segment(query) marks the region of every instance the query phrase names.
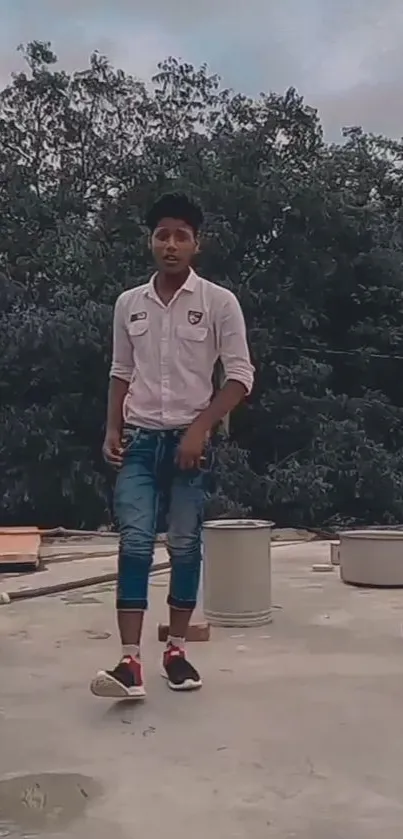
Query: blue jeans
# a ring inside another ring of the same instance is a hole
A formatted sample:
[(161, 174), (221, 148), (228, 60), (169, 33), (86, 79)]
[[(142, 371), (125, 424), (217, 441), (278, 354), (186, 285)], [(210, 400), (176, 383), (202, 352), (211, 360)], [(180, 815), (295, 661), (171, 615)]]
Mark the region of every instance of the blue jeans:
[(183, 431), (177, 430), (157, 431), (126, 427), (123, 436), (124, 453), (122, 466), (118, 474), (115, 490), (115, 511), (120, 531), (117, 595), (117, 610), (146, 610), (148, 605), (148, 580), (153, 557), (157, 532), (167, 532), (168, 551), (171, 563), (171, 576), (168, 604), (175, 608), (188, 610), (195, 608), (200, 577), (201, 559), (201, 534), (207, 470), (203, 469), (181, 470), (175, 463), (176, 450)]

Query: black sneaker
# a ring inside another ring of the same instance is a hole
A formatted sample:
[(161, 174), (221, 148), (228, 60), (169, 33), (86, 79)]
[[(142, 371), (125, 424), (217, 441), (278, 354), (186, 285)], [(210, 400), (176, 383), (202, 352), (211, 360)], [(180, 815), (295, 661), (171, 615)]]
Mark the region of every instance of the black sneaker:
[(123, 699), (125, 698), (142, 699), (147, 695), (144, 686), (142, 672), (142, 665), (140, 661), (129, 656), (123, 658), (113, 671), (99, 671), (91, 683), (90, 689), (93, 694), (98, 697)]
[(184, 651), (171, 645), (164, 653), (163, 660), (162, 676), (167, 679), (169, 687), (175, 691), (189, 691), (199, 689), (202, 685), (202, 681), (199, 674), (196, 670), (187, 660)]

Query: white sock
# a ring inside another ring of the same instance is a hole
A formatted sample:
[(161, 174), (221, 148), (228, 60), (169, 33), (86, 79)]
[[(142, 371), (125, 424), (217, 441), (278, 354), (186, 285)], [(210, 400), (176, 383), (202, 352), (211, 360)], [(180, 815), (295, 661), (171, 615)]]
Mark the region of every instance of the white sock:
[(140, 659), (140, 645), (126, 645), (122, 644), (122, 654), (123, 658), (128, 657), (135, 659)]
[(171, 647), (171, 646), (179, 648), (180, 650), (184, 650), (185, 646), (185, 638), (178, 637), (170, 635), (169, 635), (167, 639), (167, 648)]

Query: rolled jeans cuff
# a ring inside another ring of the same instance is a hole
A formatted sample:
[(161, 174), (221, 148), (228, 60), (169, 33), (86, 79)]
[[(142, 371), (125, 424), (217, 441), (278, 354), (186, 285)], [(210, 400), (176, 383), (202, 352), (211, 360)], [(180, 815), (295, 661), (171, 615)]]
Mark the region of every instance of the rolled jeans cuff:
[(119, 597), (116, 600), (116, 607), (117, 611), (146, 611), (148, 607), (148, 603), (146, 599), (123, 599)]
[(186, 600), (188, 601), (181, 600), (169, 594), (167, 600), (167, 604), (171, 607), (180, 610), (186, 611), (193, 610), (196, 606), (196, 600)]

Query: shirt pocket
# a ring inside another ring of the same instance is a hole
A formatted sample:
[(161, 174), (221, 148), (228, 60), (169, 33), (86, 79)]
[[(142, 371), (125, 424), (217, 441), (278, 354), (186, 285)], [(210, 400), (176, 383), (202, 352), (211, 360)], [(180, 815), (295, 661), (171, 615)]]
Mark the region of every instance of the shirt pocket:
[(199, 372), (209, 364), (210, 353), (209, 346), (209, 330), (205, 327), (197, 327), (193, 326), (179, 325), (176, 329), (178, 348), (178, 355), (183, 365), (190, 371), (195, 372)]
[(148, 322), (145, 320), (139, 320), (129, 324), (128, 329), (129, 335), (134, 338), (141, 336), (148, 332)]
[(149, 325), (147, 321), (141, 320), (129, 324), (128, 331), (133, 350), (133, 359), (139, 359), (147, 358), (148, 354)]

